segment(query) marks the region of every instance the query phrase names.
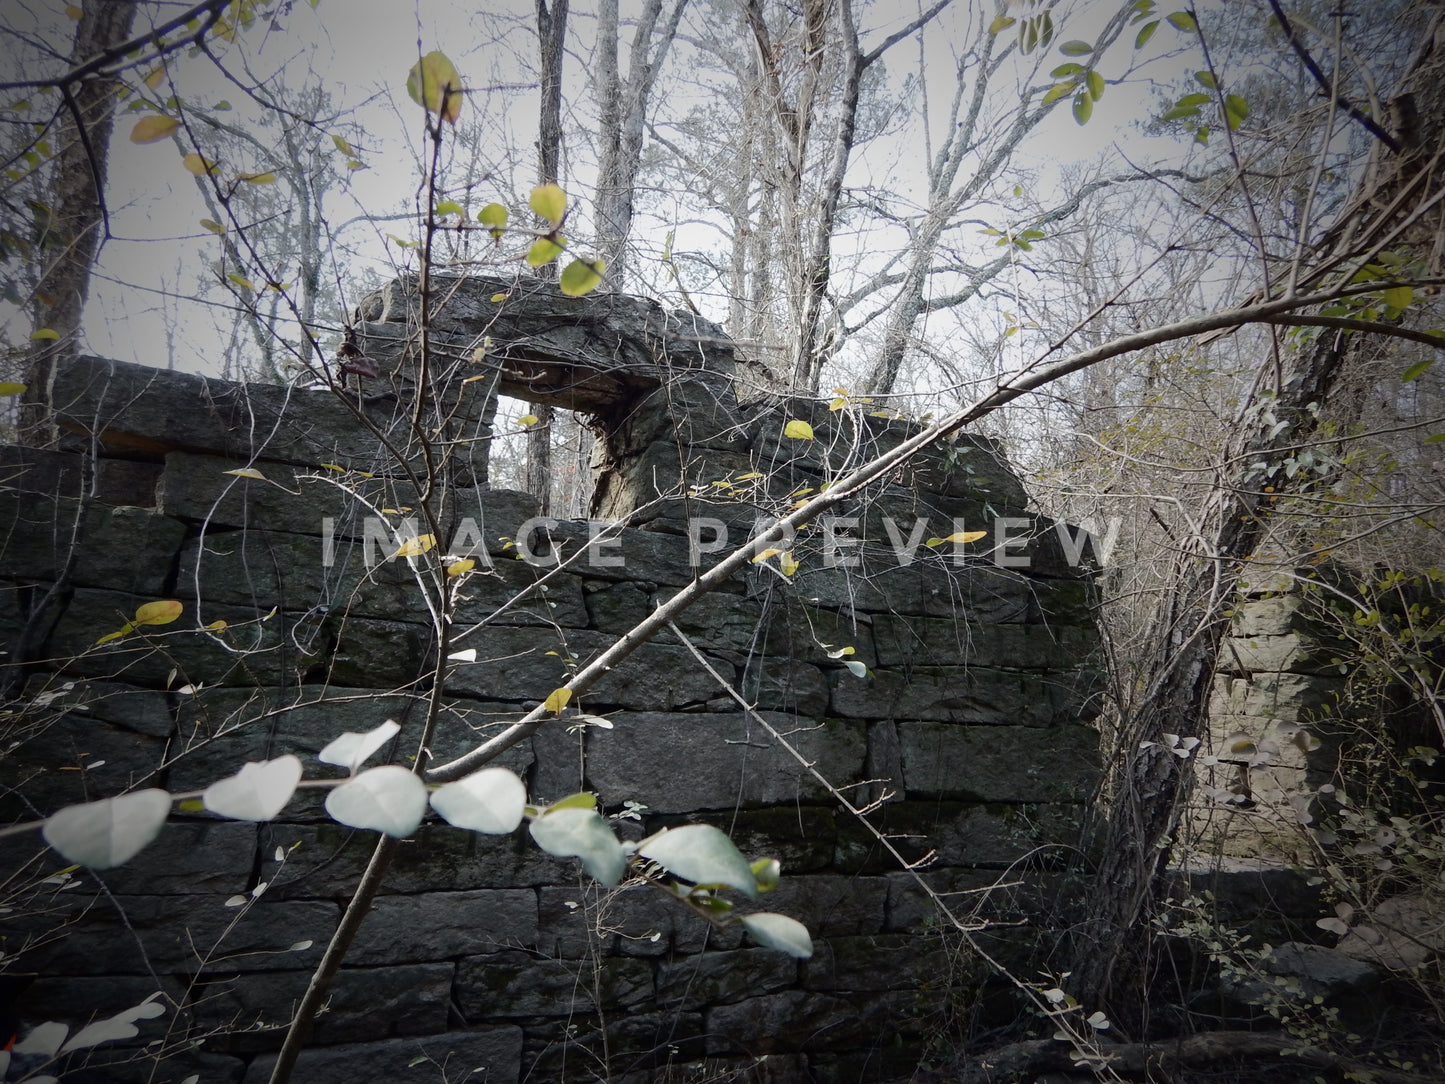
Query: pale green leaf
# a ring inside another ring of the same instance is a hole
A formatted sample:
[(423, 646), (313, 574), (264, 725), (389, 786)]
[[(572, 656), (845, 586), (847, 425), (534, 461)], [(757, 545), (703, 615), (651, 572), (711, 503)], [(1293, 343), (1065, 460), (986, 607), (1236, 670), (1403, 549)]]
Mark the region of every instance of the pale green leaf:
[(1433, 366), (1435, 358), (1429, 357), (1417, 362), (1409, 367), (1402, 375), (1401, 379), (1403, 383), (1409, 383), (1416, 380)]
[(421, 58), (409, 71), (407, 81), (407, 91), (412, 100), (454, 125), (460, 114), (463, 94), (460, 77), (455, 67), (446, 55), (439, 51), (433, 51)]
[(399, 765), (383, 765), (363, 772), (331, 791), (327, 796), (325, 807), (329, 815), (338, 822), (351, 827), (379, 831), (395, 838), (404, 838), (415, 831), (426, 811), (428, 800), (426, 787), (415, 774)]
[(346, 732), (329, 743), (317, 755), (321, 762), (346, 768), (349, 772), (353, 772), (400, 731), (400, 727), (394, 720), (388, 720), (366, 733)]
[(442, 201), (437, 204), (434, 214), (438, 218), (453, 214), (465, 217), (464, 207), (454, 201)]
[(47, 843), (69, 861), (95, 869), (109, 869), (123, 864), (151, 842), (159, 833), (170, 811), (171, 795), (164, 790), (152, 788), (94, 802), (65, 807), (47, 819), (42, 828), (42, 834)]
[(1103, 77), (1098, 71), (1092, 70), (1087, 73), (1086, 79), (1088, 89), (1092, 98), (1096, 101), (1104, 94), (1105, 88), (1105, 82)]
[(1089, 54), (1093, 51), (1093, 46), (1084, 41), (1078, 40), (1073, 40), (1063, 43), (1059, 48), (1061, 53), (1067, 56), (1081, 56)]
[(1091, 93), (1085, 91), (1075, 96), (1072, 111), (1077, 124), (1081, 126), (1087, 124), (1092, 114), (1093, 100)]
[(647, 839), (638, 848), (638, 856), (658, 863), (674, 876), (697, 885), (722, 885), (734, 888), (751, 898), (758, 894), (757, 882), (749, 863), (726, 834), (714, 826), (702, 824), (690, 824), (666, 830)]
[(529, 206), (540, 217), (552, 223), (554, 228), (560, 226), (566, 213), (567, 205), (567, 197), (561, 188), (555, 184), (549, 183), (534, 188), (529, 197)]
[(622, 847), (604, 819), (593, 809), (554, 807), (530, 822), (529, 831), (537, 845), (546, 852), (561, 857), (578, 857), (589, 874), (605, 886), (612, 887), (620, 881), (626, 865), (626, 857)]
[(992, 21), (988, 28), (989, 35), (995, 35), (1008, 28), (1014, 25), (1016, 21), (1014, 18), (1006, 16), (999, 16)]
[(1142, 49), (1152, 37), (1156, 31), (1159, 25), (1159, 20), (1154, 20), (1143, 26), (1136, 37), (1135, 44), (1135, 49)]
[(526, 789), (520, 778), (508, 768), (489, 767), (444, 786), (431, 795), (430, 803), (439, 815), (455, 827), (488, 834), (508, 834), (516, 829), (523, 818), (526, 805)]
[(532, 267), (540, 267), (554, 260), (562, 253), (563, 249), (561, 245), (549, 238), (544, 237), (536, 240), (529, 250), (525, 262)]
[(565, 296), (576, 297), (585, 295), (601, 284), (606, 265), (603, 260), (587, 261), (577, 259), (568, 264), (560, 276), (559, 287)]
[(809, 932), (803, 924), (785, 915), (765, 912), (741, 916), (739, 920), (751, 938), (762, 946), (780, 951), (799, 959), (807, 959), (813, 955), (813, 946)]
[(288, 754), (272, 760), (246, 763), (237, 774), (212, 784), (202, 794), (202, 803), (206, 809), (220, 816), (243, 821), (261, 822), (273, 819), (289, 801), (302, 777), (303, 767), (298, 757)]
[(1074, 92), (1078, 85), (1074, 80), (1053, 86), (1044, 96), (1042, 100), (1042, 105), (1050, 105)]
[(808, 440), (814, 440), (814, 430), (808, 422), (798, 419), (794, 419), (787, 422), (783, 431), (785, 437), (793, 439)]
[(488, 204), (479, 211), (477, 217), (480, 224), (487, 227), (494, 240), (500, 240), (507, 225), (509, 216), (506, 207), (498, 203), (493, 202)]
[(1193, 15), (1186, 11), (1172, 13), (1167, 16), (1168, 21), (1178, 29), (1185, 32), (1198, 32), (1198, 27)]

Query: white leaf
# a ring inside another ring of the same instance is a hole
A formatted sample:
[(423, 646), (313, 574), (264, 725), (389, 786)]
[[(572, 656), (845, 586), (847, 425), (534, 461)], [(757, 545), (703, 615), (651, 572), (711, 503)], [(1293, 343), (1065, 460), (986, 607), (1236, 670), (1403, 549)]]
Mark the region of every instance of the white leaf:
[(170, 811), (171, 795), (164, 790), (152, 788), (112, 798), (63, 808), (44, 822), (42, 833), (46, 842), (70, 861), (95, 869), (108, 869), (123, 864), (151, 842), (160, 831)]
[(741, 916), (740, 921), (750, 936), (760, 945), (781, 951), (795, 958), (804, 959), (812, 957), (813, 947), (809, 932), (803, 924), (787, 916), (774, 913), (758, 913)]
[(515, 830), (522, 821), (526, 804), (526, 789), (519, 777), (507, 768), (494, 767), (484, 769), (455, 782), (445, 785), (431, 795), (430, 803), (439, 815), (456, 827), (489, 834), (507, 834)]
[(156, 1018), (164, 1014), (166, 1007), (156, 1001), (161, 995), (157, 992), (140, 1004), (104, 1020), (94, 1022), (83, 1028), (61, 1047), (59, 1053), (63, 1054), (109, 1041), (129, 1039), (137, 1035), (139, 1030), (134, 1024), (135, 1020)]
[(855, 677), (862, 678), (866, 678), (867, 674), (867, 667), (863, 662), (856, 660), (844, 660), (844, 665)]
[(69, 1029), (66, 1024), (52, 1021), (40, 1024), (29, 1032), (26, 1037), (12, 1048), (12, 1052), (17, 1055), (40, 1055), (47, 1058), (52, 1058), (57, 1054), (68, 1033)]
[(343, 767), (354, 774), (361, 765), (400, 731), (400, 727), (394, 720), (388, 720), (367, 733), (345, 732), (322, 749), (317, 758), (322, 762)]
[(530, 832), (538, 846), (548, 853), (563, 857), (579, 857), (588, 873), (607, 887), (615, 886), (620, 881), (625, 867), (625, 856), (622, 846), (604, 820), (594, 809), (571, 807), (556, 810), (537, 817), (530, 823)]
[(657, 862), (677, 877), (696, 884), (717, 884), (732, 887), (755, 899), (758, 893), (756, 878), (747, 860), (723, 831), (710, 825), (691, 824), (663, 831), (644, 841), (637, 852), (643, 858)]
[(353, 827), (380, 831), (397, 838), (404, 838), (416, 830), (427, 808), (427, 790), (418, 776), (398, 765), (385, 765), (365, 771), (333, 790), (325, 801), (326, 810), (338, 822)]
[(248, 897), (243, 894), (238, 894), (232, 896), (225, 901), (223, 907), (232, 908), (242, 906), (248, 902)]
[(290, 800), (304, 771), (300, 758), (288, 754), (270, 761), (247, 762), (236, 775), (211, 784), (202, 795), (202, 802), (207, 810), (227, 818), (254, 822), (268, 821), (275, 817)]
[(279, 863), (285, 860), (285, 853), (283, 848), (279, 845), (278, 845), (275, 850), (273, 857), (274, 861)]
[(448, 660), (466, 662), (475, 662), (477, 655), (477, 650), (474, 648), (469, 648), (447, 655)]
[(308, 939), (296, 942), (289, 946), (286, 951), (296, 952), (308, 950), (312, 946), (314, 942)]
[(1089, 1025), (1097, 1030), (1103, 1030), (1108, 1029), (1112, 1024), (1104, 1012), (1100, 1011), (1096, 1011), (1088, 1017), (1087, 1022)]

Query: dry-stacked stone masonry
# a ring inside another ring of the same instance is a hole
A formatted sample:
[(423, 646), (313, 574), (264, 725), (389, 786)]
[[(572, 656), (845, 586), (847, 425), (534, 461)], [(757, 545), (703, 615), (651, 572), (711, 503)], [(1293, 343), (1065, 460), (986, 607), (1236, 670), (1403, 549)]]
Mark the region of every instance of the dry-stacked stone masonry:
[[(82, 357), (57, 382), (67, 450), (4, 449), (0, 465), (0, 633), (8, 646), (0, 810), (12, 822), (142, 786), (194, 791), (252, 761), (296, 752), (313, 778), (339, 775), (313, 755), (339, 733), (397, 719), (404, 731), (382, 754), (404, 764), (420, 729), (434, 637), (411, 566), (393, 554), (424, 499), (439, 509), (447, 551), (480, 561), (461, 593), (456, 647), (477, 655), (449, 665), (434, 757), (452, 758), (519, 716), (681, 586), (770, 516), (917, 430), (913, 423), (766, 394), (715, 326), (627, 298), (566, 299), (539, 283), (433, 279), (427, 362), (421, 362), (417, 284), (397, 281), (361, 306), (356, 343), (383, 373), (346, 391), (249, 385)], [(771, 1080), (862, 1081), (909, 1069), (985, 973), (939, 927), (921, 886), (733, 701), (672, 634), (649, 642), (576, 705), (613, 727), (550, 725), (504, 756), (540, 804), (589, 788), (627, 837), (694, 820), (724, 827), (748, 854), (780, 857), (784, 882), (764, 905), (807, 923), (818, 951), (803, 963), (707, 925), (645, 885), (604, 892), (527, 838), (471, 835), (430, 819), (404, 848), (338, 979), (295, 1080), (478, 1080), (663, 1080), (666, 1067), (772, 1073)], [(797, 537), (791, 576), (774, 556), (682, 614), (679, 630), (830, 782), (859, 803), (880, 802), (871, 819), (961, 915), (1015, 922), (983, 933), (1000, 952), (1047, 950), (1043, 899), (1073, 850), (1098, 771), (1091, 581), (1077, 565), (1077, 534), (1029, 512), (1025, 492), (990, 440), (965, 436), (912, 462)], [(85, 1021), (163, 992), (167, 1014), (141, 1025), (161, 1070), (113, 1067), (113, 1078), (258, 1083), (376, 839), (327, 820), (316, 792), (301, 792), (272, 824), (229, 823), (183, 805), (151, 848), (119, 870), (43, 880), (64, 865), (33, 834), (4, 840), (3, 972), (36, 976), (18, 1000), (26, 1020)], [(599, 434), (593, 521), (532, 524), (534, 498), (486, 487), (486, 450), (498, 391), (587, 413)], [(149, 601), (182, 601), (181, 619), (99, 644)], [(988, 532), (975, 542), (927, 544), (962, 530)], [(810, 423), (812, 440), (783, 435), (793, 420)], [(439, 402), (417, 401), (417, 386), (443, 386)]]

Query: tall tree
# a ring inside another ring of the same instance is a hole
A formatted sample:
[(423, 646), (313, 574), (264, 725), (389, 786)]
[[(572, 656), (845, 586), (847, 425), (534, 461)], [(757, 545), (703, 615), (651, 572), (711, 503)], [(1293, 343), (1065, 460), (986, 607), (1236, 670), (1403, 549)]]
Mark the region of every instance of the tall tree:
[[(53, 259), (45, 269), (34, 294), (33, 316), (38, 343), (27, 367), (26, 382), (28, 388), (21, 421), (21, 440), (44, 445), (54, 439), (48, 416), (55, 369), (77, 351), (83, 310), (89, 291), (91, 270), (108, 229), (105, 190), (110, 141), (114, 125), (118, 81), (102, 69), (90, 78), (61, 86), (65, 106), (58, 132), (59, 148), (50, 182), (50, 229), (59, 235)], [(97, 0), (83, 6), (69, 60), (73, 72), (129, 39), (138, 6), (133, 0)]]
[[(550, 11), (545, 0), (535, 0), (540, 67), (540, 103), (538, 153), (538, 184), (557, 184), (560, 179), (562, 71), (569, 0), (554, 0)], [(549, 515), (551, 508), (552, 474), (552, 448), (556, 411), (551, 405), (541, 404), (533, 411), (538, 420), (527, 431), (526, 490), (538, 497), (540, 515)], [(545, 275), (555, 275), (555, 265), (547, 264), (540, 271)]]

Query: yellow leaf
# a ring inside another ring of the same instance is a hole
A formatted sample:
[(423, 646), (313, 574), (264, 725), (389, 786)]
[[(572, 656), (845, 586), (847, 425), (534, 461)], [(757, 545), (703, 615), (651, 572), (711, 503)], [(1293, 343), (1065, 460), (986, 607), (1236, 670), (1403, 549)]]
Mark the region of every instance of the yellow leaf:
[(60, 336), (59, 333), (53, 329), (47, 328), (42, 328), (35, 331), (30, 337), (31, 341), (59, 340)]
[(253, 468), (241, 468), (222, 472), (224, 474), (238, 477), (254, 479), (263, 481), (267, 480), (262, 472)]
[(278, 175), (274, 172), (264, 172), (260, 173), (239, 173), (237, 179), (243, 182), (258, 185), (270, 184), (276, 181)]
[(154, 601), (138, 607), (132, 623), (137, 626), (144, 625), (161, 625), (173, 622), (180, 616), (183, 610), (183, 604), (177, 600)]
[(784, 430), (784, 436), (795, 439), (810, 440), (814, 439), (814, 432), (810, 424), (805, 421), (794, 419), (786, 423)]
[(454, 214), (465, 217), (465, 212), (463, 207), (454, 201), (443, 201), (438, 203), (434, 211), (435, 217), (444, 217), (450, 214)]
[(830, 413), (844, 408), (847, 404), (847, 400), (841, 396), (832, 400), (829, 405)]
[(23, 383), (11, 382), (0, 382), (0, 397), (5, 397), (19, 395), (25, 391), (27, 386)]
[(131, 142), (138, 144), (147, 144), (157, 142), (170, 136), (179, 126), (179, 121), (175, 118), (162, 115), (149, 115), (139, 120), (133, 128), (129, 137)]
[(227, 228), (210, 218), (200, 220), (200, 224), (209, 231), (218, 235), (224, 235)]
[(494, 303), (499, 303), (507, 299), (509, 295), (504, 292), (500, 292), (491, 296), (490, 300)]
[(544, 708), (555, 714), (561, 714), (569, 702), (572, 696), (572, 690), (562, 687), (554, 690), (547, 698), (544, 703)]
[(427, 552), (435, 546), (435, 535), (427, 534), (410, 539), (403, 543), (393, 557), (409, 557), (418, 556)]
[(219, 619), (208, 624), (206, 627), (209, 631), (217, 632), (224, 631), (228, 626), (228, 622)]
[(342, 136), (333, 134), (332, 139), (335, 146), (339, 152), (348, 157), (354, 157), (355, 153), (347, 140)]
[(935, 547), (950, 543), (958, 544), (967, 543), (979, 540), (986, 536), (987, 531), (967, 531), (958, 532), (942, 538), (929, 538), (925, 544), (929, 547)]
[(572, 261), (563, 271), (559, 280), (560, 291), (566, 296), (573, 297), (584, 296), (601, 284), (603, 275), (606, 269), (606, 264), (604, 260), (587, 261), (578, 259)]
[(517, 419), (517, 424), (525, 428), (537, 424), (540, 420), (538, 416), (534, 414), (527, 414)]
[(65, 9), (66, 16), (73, 21), (79, 21), (83, 15), (83, 9), (78, 5), (67, 5)]
[(185, 169), (197, 176), (214, 175), (219, 169), (218, 165), (197, 152), (191, 152), (184, 156), (182, 162)]
[(529, 198), (529, 206), (538, 216), (551, 222), (554, 227), (559, 227), (566, 213), (567, 196), (557, 184), (549, 183), (534, 188)]
[(784, 574), (791, 577), (799, 567), (799, 563), (791, 552), (786, 552), (780, 555), (779, 561), (779, 565)]
[(161, 85), (165, 78), (166, 74), (166, 68), (164, 64), (160, 64), (144, 77), (143, 83), (150, 89), (156, 89)]
[(428, 111), (436, 114), (454, 125), (460, 114), (463, 92), (459, 74), (447, 56), (439, 51), (433, 51), (420, 59), (410, 70), (407, 80), (407, 90), (410, 97)]
[(530, 248), (526, 258), (527, 264), (532, 267), (540, 267), (557, 258), (563, 250), (562, 245), (558, 243), (562, 238), (555, 240), (544, 237), (537, 240)]
[(447, 576), (452, 577), (458, 577), (472, 570), (476, 566), (476, 561), (470, 558), (466, 558), (454, 562), (447, 566), (446, 571)]
[(773, 556), (779, 555), (782, 551), (776, 548), (767, 548), (760, 552), (752, 559), (752, 563), (760, 563)]
[(249, 279), (238, 273), (233, 272), (226, 275), (228, 281), (241, 288), (255, 292), (255, 286)]
[(119, 630), (103, 636), (94, 642), (97, 646), (123, 637), (134, 631), (136, 626), (132, 623), (128, 623)]

